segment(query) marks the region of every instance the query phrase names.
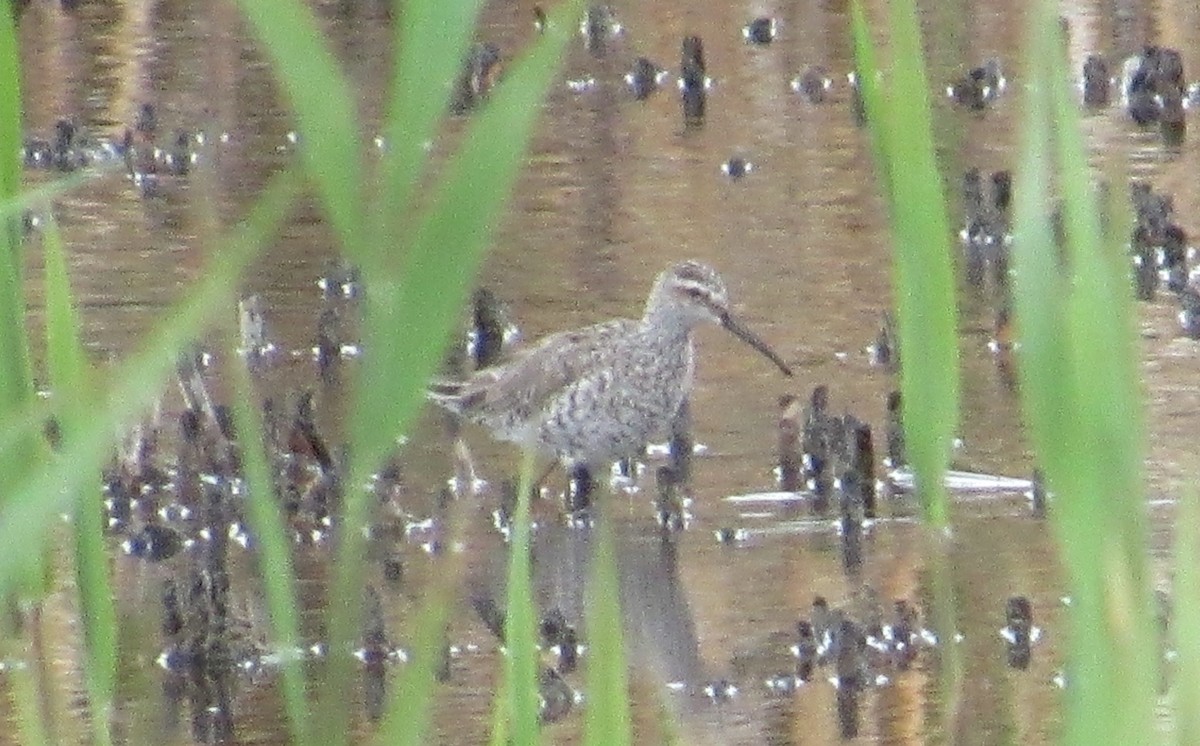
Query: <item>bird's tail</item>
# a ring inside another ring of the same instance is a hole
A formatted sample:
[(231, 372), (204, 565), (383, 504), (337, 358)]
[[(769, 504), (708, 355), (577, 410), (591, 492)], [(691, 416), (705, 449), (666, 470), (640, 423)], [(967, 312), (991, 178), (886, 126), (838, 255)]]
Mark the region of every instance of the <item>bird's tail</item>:
[(464, 383), (460, 381), (436, 380), (429, 384), (426, 390), (426, 399), (455, 414), (463, 414), (463, 397)]

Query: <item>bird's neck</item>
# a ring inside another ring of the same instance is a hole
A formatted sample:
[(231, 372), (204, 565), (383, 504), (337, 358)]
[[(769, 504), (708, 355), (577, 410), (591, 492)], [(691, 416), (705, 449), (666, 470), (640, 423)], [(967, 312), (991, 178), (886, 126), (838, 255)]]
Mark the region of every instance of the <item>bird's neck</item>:
[(668, 342), (684, 342), (689, 339), (694, 325), (685, 322), (669, 311), (650, 307), (646, 311), (641, 323), (643, 335)]

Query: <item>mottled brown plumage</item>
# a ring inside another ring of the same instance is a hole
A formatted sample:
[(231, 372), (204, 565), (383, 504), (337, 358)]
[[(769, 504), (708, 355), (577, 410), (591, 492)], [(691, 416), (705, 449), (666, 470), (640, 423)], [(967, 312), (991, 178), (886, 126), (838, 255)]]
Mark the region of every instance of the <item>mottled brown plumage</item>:
[(462, 383), (436, 385), (429, 393), (432, 401), (492, 431), (497, 438), (532, 447), (569, 465), (596, 466), (640, 452), (651, 437), (666, 430), (691, 387), (694, 367), (693, 329), (702, 322), (718, 323), (770, 359), (788, 376), (791, 369), (763, 342), (731, 317), (725, 285), (713, 269), (695, 262), (681, 262), (661, 273), (653, 286), (641, 320), (616, 319), (580, 329), (551, 334), (502, 365), (480, 371)]

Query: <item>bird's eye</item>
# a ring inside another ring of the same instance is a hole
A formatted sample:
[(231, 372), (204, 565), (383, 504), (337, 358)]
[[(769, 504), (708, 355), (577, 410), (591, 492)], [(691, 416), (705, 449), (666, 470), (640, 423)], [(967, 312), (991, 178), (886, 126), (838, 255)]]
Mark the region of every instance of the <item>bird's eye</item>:
[(686, 287), (685, 292), (691, 297), (697, 299), (702, 299), (705, 295), (704, 291), (699, 288), (695, 287)]

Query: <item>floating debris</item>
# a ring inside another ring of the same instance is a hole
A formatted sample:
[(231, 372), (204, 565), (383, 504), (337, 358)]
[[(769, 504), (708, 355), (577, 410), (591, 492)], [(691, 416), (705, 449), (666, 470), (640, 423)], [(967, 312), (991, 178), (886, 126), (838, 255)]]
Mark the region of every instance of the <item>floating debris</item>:
[[(848, 414), (846, 421), (846, 426), (849, 433), (850, 456), (849, 461), (850, 468), (849, 473), (855, 474), (856, 480), (857, 498), (862, 507), (864, 519), (874, 519), (877, 515), (877, 495), (875, 473), (875, 457), (873, 437), (870, 425)], [(847, 491), (847, 486), (843, 484), (842, 489)]]
[(1000, 61), (992, 57), (982, 65), (970, 69), (961, 77), (955, 80), (946, 87), (946, 95), (957, 104), (976, 111), (982, 111), (1006, 89), (1007, 82), (1003, 74)]
[(812, 622), (802, 619), (797, 622), (797, 641), (790, 650), (797, 660), (796, 667), (796, 677), (802, 681), (807, 682), (812, 680), (814, 668), (818, 661), (819, 652), (821, 645)]
[(1183, 334), (1192, 339), (1200, 339), (1200, 290), (1190, 285), (1179, 293), (1180, 310), (1176, 316)]
[(853, 120), (858, 127), (865, 127), (867, 116), (865, 102), (862, 95), (860, 79), (857, 71), (850, 71), (846, 76), (851, 92), (851, 109)]
[(481, 287), (476, 289), (472, 296), (471, 307), (471, 324), (467, 337), (466, 351), (476, 369), (488, 367), (498, 362), (504, 353), (520, 339), (520, 331), (515, 322), (511, 308), (500, 300), (489, 288)]
[(574, 93), (584, 93), (595, 89), (597, 85), (596, 79), (591, 76), (582, 78), (567, 80), (566, 85), (569, 90)]
[(1046, 514), (1047, 498), (1047, 494), (1045, 488), (1043, 475), (1040, 469), (1035, 468), (1032, 476), (1030, 489), (1027, 491), (1026, 495), (1030, 502), (1033, 515), (1037, 518), (1044, 518)]
[(544, 615), (539, 624), (539, 631), (544, 647), (550, 650), (557, 658), (555, 670), (562, 674), (568, 674), (574, 672), (577, 667), (579, 656), (582, 652), (582, 647), (579, 641), (576, 628), (568, 623), (560, 609), (554, 608)]
[(998, 356), (1008, 355), (1019, 347), (1019, 343), (1015, 339), (1015, 331), (1011, 316), (1011, 311), (1009, 305), (1003, 305), (997, 309), (993, 329), (993, 333), (987, 345), (990, 352)]
[[(645, 457), (655, 459), (671, 459), (671, 443), (669, 441), (661, 443), (652, 443), (646, 445), (645, 452)], [(693, 443), (691, 452), (693, 456), (702, 455), (706, 455), (709, 449), (707, 445), (702, 443), (697, 442)]]
[(334, 468), (333, 458), (323, 438), (318, 431), (315, 420), (314, 394), (310, 391), (304, 391), (296, 399), (296, 406), (286, 443), (288, 452), (295, 456), (315, 461), (323, 473), (331, 473)]
[(362, 617), (362, 648), (354, 654), (365, 663), (378, 663), (387, 659), (391, 647), (387, 638), (382, 603), (378, 593), (372, 586), (368, 585), (364, 588), (364, 595)]
[(775, 503), (784, 504), (790, 504), (802, 499), (805, 495), (796, 491), (788, 491), (786, 492), (765, 492), (734, 495), (730, 495), (724, 498), (726, 502), (734, 504)]
[(891, 372), (899, 370), (899, 341), (893, 317), (889, 311), (882, 311), (880, 326), (876, 339), (866, 350), (870, 364), (878, 367), (882, 367)]
[(1122, 104), (1133, 121), (1140, 125), (1148, 125), (1159, 121), (1165, 107), (1173, 111), (1177, 108), (1181, 110), (1186, 84), (1183, 78), (1183, 67), (1182, 58), (1178, 50), (1149, 44), (1139, 53), (1126, 58), (1123, 64), (1120, 85)]
[(731, 700), (739, 694), (739, 688), (733, 683), (724, 679), (719, 679), (705, 685), (702, 689), (704, 695), (714, 702), (727, 702)]
[(838, 527), (841, 538), (841, 552), (844, 570), (851, 575), (856, 575), (862, 567), (863, 557), (863, 538), (864, 524), (862, 495), (864, 488), (856, 471), (846, 471), (839, 481), (839, 518)]
[(358, 267), (342, 259), (330, 260), (327, 266), (326, 273), (317, 281), (317, 285), (326, 300), (331, 300), (339, 297), (347, 299), (357, 298), (361, 293), (362, 284), (360, 271)]
[(133, 131), (139, 137), (148, 141), (152, 141), (158, 130), (158, 120), (157, 111), (153, 104), (149, 102), (143, 102), (139, 106), (134, 118)]
[(580, 24), (580, 33), (584, 38), (586, 48), (599, 56), (606, 52), (608, 40), (618, 36), (623, 32), (623, 28), (611, 7), (607, 5), (592, 5), (587, 8), (585, 15)]
[(254, 294), (240, 300), (238, 306), (239, 330), (240, 344), (237, 352), (246, 360), (252, 372), (270, 360), (277, 348), (269, 341), (265, 318), (264, 305), (260, 295)]
[(743, 542), (749, 537), (749, 533), (745, 529), (739, 528), (722, 527), (714, 530), (714, 535), (718, 543), (729, 545)]
[(549, 723), (559, 721), (571, 712), (574, 706), (580, 699), (578, 693), (573, 690), (558, 671), (550, 667), (543, 667), (539, 673), (538, 683), (539, 705), (539, 719), (541, 723)]
[(1032, 605), (1025, 596), (1012, 596), (1005, 603), (1005, 617), (1006, 625), (1000, 631), (1000, 635), (1006, 644), (1007, 663), (1009, 667), (1021, 670), (1028, 668), (1031, 660), (1032, 645), (1041, 639), (1041, 629), (1033, 625)]
[[(539, 622), (539, 630), (544, 644), (555, 649), (558, 660), (558, 666), (541, 665), (539, 673), (539, 694), (541, 701), (540, 717), (543, 722), (550, 722), (564, 717), (581, 698), (566, 682), (562, 674), (575, 669), (577, 658), (582, 649), (578, 642), (574, 627), (567, 623), (559, 610), (553, 609)], [(476, 585), (469, 591), (469, 599), (472, 607), (484, 625), (503, 646), (505, 642), (504, 614), (488, 590)], [(561, 668), (565, 662), (569, 668)]]
[[(1183, 298), (1190, 284), (1189, 253), (1186, 231), (1174, 220), (1174, 201), (1172, 196), (1156, 193), (1148, 182), (1135, 180), (1130, 183), (1130, 197), (1135, 217), (1135, 223), (1130, 240), (1131, 261), (1133, 265), (1137, 298), (1152, 301), (1161, 285), (1180, 296), (1183, 303), (1191, 303)], [(1189, 333), (1181, 315), (1180, 321), (1185, 333)]]
[(792, 675), (779, 675), (767, 679), (764, 683), (767, 689), (773, 693), (783, 695), (792, 694), (801, 688), (807, 681), (799, 677)]
[(777, 35), (778, 25), (776, 19), (769, 17), (758, 17), (745, 24), (742, 29), (742, 36), (747, 43), (758, 45), (766, 45), (771, 43)]
[(476, 109), (487, 97), (499, 78), (502, 60), (499, 47), (491, 42), (478, 42), (471, 47), (467, 59), (455, 85), (450, 105), (451, 113), (462, 114)]
[(800, 418), (800, 400), (795, 396), (788, 394), (780, 397), (779, 403), (778, 436), (778, 452), (777, 450), (779, 482), (781, 489), (787, 492), (798, 492), (802, 487), (802, 472), (803, 464), (800, 451), (800, 437), (801, 433)]
[(669, 76), (668, 72), (646, 57), (638, 57), (635, 61), (632, 70), (624, 75), (624, 81), (637, 100), (641, 101), (646, 99), (656, 92)]
[(1184, 140), (1186, 133), (1185, 107), (1181, 92), (1177, 91), (1165, 96), (1160, 96), (1157, 102), (1159, 106), (1158, 118), (1160, 134), (1164, 144), (1170, 148), (1179, 148)]
[(831, 417), (828, 412), (828, 386), (818, 385), (811, 392), (802, 430), (802, 461), (805, 467), (806, 486), (813, 495), (813, 510), (821, 514), (827, 510), (833, 482), (831, 471), (833, 426)]
[(322, 308), (317, 320), (316, 343), (311, 350), (317, 366), (318, 374), (322, 382), (328, 385), (335, 381), (336, 364), (341, 358), (341, 316), (335, 307), (328, 305)]
[(683, 39), (681, 51), (681, 72), (678, 80), (681, 96), (684, 120), (686, 125), (695, 126), (702, 123), (705, 115), (707, 92), (711, 85), (711, 79), (707, 76), (702, 41), (699, 36), (688, 36)]
[(168, 526), (156, 523), (145, 525), (139, 532), (122, 542), (121, 547), (128, 555), (151, 562), (159, 562), (173, 557), (184, 548), (184, 539), (178, 531)]
[[(1006, 476), (950, 470), (945, 473), (944, 482), (947, 489), (957, 492), (970, 493), (1005, 494), (1009, 493), (1022, 494), (1031, 488), (1032, 480)], [(906, 468), (890, 470), (888, 477), (893, 486), (902, 491), (912, 490), (915, 486), (913, 474)]]
[(161, 171), (174, 176), (185, 176), (189, 174), (192, 167), (198, 164), (200, 156), (195, 147), (203, 142), (203, 136), (183, 131), (177, 131), (169, 149), (154, 148), (153, 152), (154, 160), (161, 165)]
[(793, 92), (803, 96), (812, 104), (819, 104), (824, 102), (828, 93), (832, 87), (832, 80), (824, 67), (817, 65), (806, 68), (802, 74), (790, 81), (790, 87)]
[(721, 165), (721, 172), (733, 180), (739, 180), (750, 173), (754, 170), (754, 164), (743, 157), (739, 156), (733, 156)]
[(966, 252), (966, 274), (968, 283), (975, 287), (982, 287), (989, 273), (996, 288), (1002, 291), (1008, 287), (1009, 247), (1011, 240), (1011, 217), (1012, 181), (1011, 172), (1003, 170), (993, 172), (990, 177), (990, 190), (984, 190), (982, 175), (978, 168), (971, 168), (964, 171), (963, 184), (964, 225), (959, 234)]
[(1091, 108), (1103, 108), (1109, 106), (1110, 98), (1111, 82), (1107, 63), (1101, 55), (1092, 54), (1087, 57), (1082, 68), (1082, 78), (1080, 84), (1082, 91), (1084, 105)]
[(886, 454), (883, 464), (889, 469), (899, 469), (907, 464), (907, 460), (904, 431), (902, 421), (902, 400), (901, 391), (893, 390), (887, 395), (886, 404), (886, 413), (887, 417), (885, 426)]

